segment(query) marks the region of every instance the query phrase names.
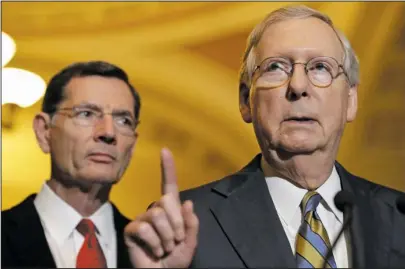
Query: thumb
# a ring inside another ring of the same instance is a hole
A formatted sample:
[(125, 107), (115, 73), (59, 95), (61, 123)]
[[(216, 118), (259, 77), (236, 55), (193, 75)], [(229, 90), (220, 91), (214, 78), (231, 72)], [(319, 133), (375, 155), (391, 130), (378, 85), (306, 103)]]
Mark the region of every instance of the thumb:
[(185, 243), (188, 247), (188, 248), (193, 250), (191, 254), (193, 254), (195, 249), (197, 245), (199, 228), (199, 220), (197, 216), (194, 211), (194, 206), (192, 201), (188, 200), (183, 204), (182, 209), (182, 211), (184, 220), (186, 237), (185, 239)]

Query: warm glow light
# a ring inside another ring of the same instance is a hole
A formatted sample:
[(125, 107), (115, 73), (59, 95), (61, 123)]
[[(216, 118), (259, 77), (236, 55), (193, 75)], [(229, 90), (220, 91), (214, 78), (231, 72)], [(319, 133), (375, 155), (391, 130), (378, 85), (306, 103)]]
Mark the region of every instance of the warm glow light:
[(2, 68), (2, 105), (7, 103), (11, 103), (16, 104), (21, 107), (27, 107), (32, 105), (40, 99), (44, 94), (46, 88), (46, 84), (44, 80), (38, 75), (34, 73), (30, 72), (26, 70), (15, 68)]
[(16, 45), (13, 39), (7, 34), (3, 32), (2, 33), (2, 41), (1, 39), (2, 47), (2, 67), (3, 67), (12, 59), (15, 54), (16, 50)]

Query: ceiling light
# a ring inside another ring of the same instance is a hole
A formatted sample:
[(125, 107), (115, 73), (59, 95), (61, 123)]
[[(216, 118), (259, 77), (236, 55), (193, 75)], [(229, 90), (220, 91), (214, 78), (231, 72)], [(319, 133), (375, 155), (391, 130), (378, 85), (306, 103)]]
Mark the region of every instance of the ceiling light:
[(8, 103), (12, 103), (16, 104), (21, 107), (28, 107), (32, 105), (38, 101), (45, 93), (46, 85), (45, 81), (38, 75), (29, 71), (17, 68), (2, 68), (2, 105)]
[(3, 32), (2, 33), (2, 42), (1, 40), (2, 46), (2, 67), (3, 67), (12, 59), (15, 54), (16, 50), (16, 45), (13, 39), (7, 34)]

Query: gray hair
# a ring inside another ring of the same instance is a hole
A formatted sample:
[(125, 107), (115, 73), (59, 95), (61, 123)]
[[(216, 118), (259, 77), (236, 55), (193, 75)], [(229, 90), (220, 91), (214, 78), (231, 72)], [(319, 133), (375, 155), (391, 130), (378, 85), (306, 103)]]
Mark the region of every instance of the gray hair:
[(331, 19), (326, 15), (320, 12), (300, 4), (299, 6), (289, 6), (274, 11), (267, 15), (262, 22), (261, 22), (253, 29), (248, 38), (247, 45), (243, 58), (243, 60), (239, 76), (240, 89), (244, 83), (249, 89), (251, 86), (251, 81), (256, 61), (256, 55), (255, 50), (264, 32), (271, 25), (283, 21), (291, 19), (301, 19), (313, 17), (321, 20), (328, 24), (335, 32), (342, 45), (344, 52), (344, 57), (343, 68), (347, 75), (350, 86), (355, 86), (359, 84), (359, 61), (347, 38), (340, 31), (335, 28)]

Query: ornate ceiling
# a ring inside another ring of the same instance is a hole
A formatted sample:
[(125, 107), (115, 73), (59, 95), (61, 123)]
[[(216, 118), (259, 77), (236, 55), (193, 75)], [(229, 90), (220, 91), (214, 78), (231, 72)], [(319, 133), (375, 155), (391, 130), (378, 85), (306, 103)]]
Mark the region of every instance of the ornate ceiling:
[[(114, 190), (113, 199), (135, 201), (138, 205), (134, 208), (124, 205), (124, 211), (131, 214), (141, 211), (148, 202), (159, 195), (159, 149), (166, 145), (174, 151), (181, 189), (196, 186), (216, 179), (238, 169), (252, 158), (258, 151), (252, 127), (243, 123), (238, 110), (238, 91), (237, 78), (240, 61), (249, 32), (267, 13), (289, 3), (261, 2), (187, 2), (149, 2), (2, 2), (2, 28), (16, 40), (17, 54), (9, 65), (32, 70), (48, 81), (53, 74), (72, 62), (99, 59), (115, 63), (127, 71), (133, 83), (141, 94), (143, 103), (141, 114), (140, 137), (134, 159), (122, 182)], [(346, 131), (339, 159), (352, 171), (377, 182), (405, 191), (405, 140), (404, 136), (405, 108), (405, 33), (405, 3), (325, 2), (311, 2), (307, 5), (327, 13), (351, 40), (361, 62), (360, 113), (356, 121)], [(35, 140), (30, 130), (32, 116), (41, 108), (39, 103), (19, 113), (15, 129), (3, 132), (3, 141), (9, 141), (9, 148), (3, 142), (3, 195), (7, 196), (6, 189), (21, 188), (11, 177), (16, 166), (15, 162), (21, 164), (47, 166), (36, 174), (38, 184), (26, 191), (36, 191), (43, 179), (49, 176), (47, 158), (35, 149)], [(23, 141), (18, 151), (10, 148), (21, 132), (29, 133), (29, 139)], [(21, 157), (26, 148), (32, 148), (35, 153), (29, 157)], [(22, 172), (21, 177), (31, 176)]]

